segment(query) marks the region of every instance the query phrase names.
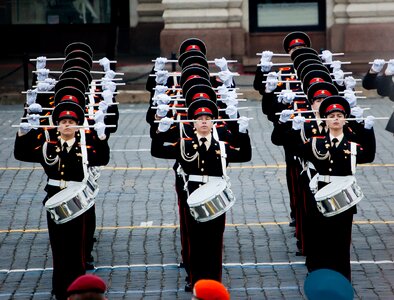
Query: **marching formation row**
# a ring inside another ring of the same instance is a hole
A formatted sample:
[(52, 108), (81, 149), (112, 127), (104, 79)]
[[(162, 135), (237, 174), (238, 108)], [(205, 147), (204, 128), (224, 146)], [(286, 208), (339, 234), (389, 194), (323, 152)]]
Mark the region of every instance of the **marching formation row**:
[[(67, 289), (73, 281), (88, 270), (94, 268), (92, 252), (95, 239), (96, 219), (94, 199), (99, 191), (97, 180), (100, 175), (100, 167), (108, 164), (110, 157), (108, 142), (111, 133), (116, 133), (119, 115), (117, 104), (114, 100), (117, 93), (116, 75), (122, 75), (110, 69), (111, 62), (106, 58), (93, 62), (93, 50), (85, 43), (71, 43), (64, 49), (64, 58), (51, 59), (63, 61), (61, 71), (45, 69), (48, 58), (44, 57), (35, 58), (37, 68), (34, 72), (32, 89), (26, 91), (26, 102), (23, 115), (15, 141), (14, 154), (15, 158), (21, 161), (37, 163), (41, 164), (48, 178), (45, 190), (47, 194), (43, 202), (47, 212), (47, 223), (53, 259), (52, 292), (58, 300), (67, 299)], [(93, 71), (93, 64), (100, 65), (105, 71)], [(92, 78), (103, 75), (100, 79)]]
[[(262, 96), (262, 112), (273, 123), (272, 142), (284, 149), (286, 163), (286, 173), (292, 219), (291, 226), (295, 226), (298, 254), (306, 257), (306, 263), (309, 273), (326, 268), (336, 272), (351, 282), (350, 249), (353, 216), (356, 212), (356, 205), (364, 196), (355, 178), (356, 164), (373, 162), (375, 154), (374, 116), (363, 116), (368, 109), (357, 106), (357, 99), (362, 97), (356, 89), (358, 81), (340, 68), (345, 63), (332, 58), (339, 55), (326, 50), (319, 54), (313, 47), (308, 35), (299, 31), (288, 34), (283, 41), (284, 54), (263, 51), (257, 68), (253, 86)], [(199, 279), (212, 279), (220, 282), (222, 277), (222, 255), (226, 213), (236, 201), (226, 169), (230, 162), (249, 162), (253, 156), (248, 129), (250, 118), (243, 116), (239, 101), (245, 101), (233, 78), (240, 75), (231, 71), (228, 65), (234, 62), (223, 58), (208, 61), (206, 44), (198, 38), (189, 38), (180, 43), (178, 59), (173, 61), (158, 56), (145, 85), (151, 96), (145, 117), (150, 129), (152, 157), (174, 160), (175, 191), (178, 199), (182, 260), (181, 265), (186, 270), (185, 291), (191, 291)], [(14, 152), (15, 158), (22, 161), (40, 163), (48, 177), (43, 204), (47, 211), (47, 220), (53, 257), (53, 293), (57, 299), (66, 299), (68, 286), (78, 277), (94, 267), (92, 254), (96, 221), (94, 199), (98, 192), (99, 167), (108, 164), (110, 156), (108, 140), (118, 127), (119, 112), (115, 99), (121, 73), (110, 70), (111, 62), (106, 57), (94, 62), (92, 49), (84, 43), (72, 43), (65, 48), (64, 57), (52, 60), (64, 60), (61, 72), (45, 69), (47, 57), (37, 57), (32, 89), (27, 91), (23, 116), (16, 136)], [(387, 96), (391, 93), (378, 75), (385, 62), (376, 59), (362, 84), (367, 88), (376, 88)], [(271, 59), (277, 55), (288, 56), (291, 62), (284, 64), (273, 63)], [(167, 71), (167, 63), (176, 63), (181, 71)], [(102, 67), (104, 71), (92, 70), (95, 64)]]

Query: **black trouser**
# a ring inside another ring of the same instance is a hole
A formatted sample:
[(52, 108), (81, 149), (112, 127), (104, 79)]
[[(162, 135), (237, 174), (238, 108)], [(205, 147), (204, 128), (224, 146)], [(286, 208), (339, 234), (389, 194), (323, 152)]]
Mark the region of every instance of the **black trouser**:
[(52, 220), (51, 215), (47, 212), (47, 221), (50, 241), (52, 250), (53, 264), (52, 290), (58, 300), (62, 300), (66, 299), (66, 291), (69, 285), (79, 276), (85, 274), (85, 261), (86, 229), (86, 217), (85, 213), (63, 224), (57, 224)]
[(353, 215), (355, 210), (351, 208), (337, 215), (326, 217), (321, 214), (312, 215), (308, 217), (308, 242), (306, 262), (307, 267), (310, 272), (317, 269), (328, 268), (339, 272), (351, 281), (350, 251)]

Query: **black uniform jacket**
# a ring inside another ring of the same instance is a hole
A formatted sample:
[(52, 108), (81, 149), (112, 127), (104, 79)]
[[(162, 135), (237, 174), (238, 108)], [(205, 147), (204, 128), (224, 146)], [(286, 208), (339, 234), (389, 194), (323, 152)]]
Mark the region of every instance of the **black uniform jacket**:
[[(151, 150), (152, 155), (155, 157), (167, 159), (176, 159), (181, 165), (184, 172), (188, 175), (192, 174), (196, 175), (223, 176), (221, 157), (221, 153), (219, 143), (212, 136), (211, 144), (206, 153), (202, 153), (196, 135), (189, 138), (183, 139), (184, 143), (184, 154), (188, 157), (192, 157), (198, 153), (198, 156), (193, 160), (189, 161), (184, 159), (181, 153), (181, 140), (179, 140), (175, 143), (165, 145), (160, 133), (154, 138), (152, 139)], [(239, 139), (240, 148), (234, 148), (228, 143), (225, 144), (227, 158), (226, 159), (226, 163), (233, 162), (246, 162), (251, 160), (252, 151), (249, 136), (248, 134), (239, 133)]]
[[(43, 129), (32, 130), (25, 135), (21, 136), (17, 134), (14, 147), (14, 155), (17, 160), (27, 162), (40, 163), (43, 167), (49, 179), (69, 181), (82, 181), (84, 177), (82, 162), (82, 154), (80, 144), (80, 139), (79, 134), (76, 134), (75, 142), (67, 154), (63, 154), (61, 150), (61, 146), (56, 134), (56, 130), (50, 130), (50, 142), (46, 143), (46, 151), (42, 150), (46, 141)], [(110, 156), (110, 150), (106, 140), (100, 140), (97, 136), (94, 131), (87, 131), (86, 136), (88, 163), (89, 166), (100, 166), (108, 164)], [(59, 191), (59, 187), (47, 185), (45, 189), (49, 194), (53, 194)], [(58, 160), (53, 164), (50, 163)]]

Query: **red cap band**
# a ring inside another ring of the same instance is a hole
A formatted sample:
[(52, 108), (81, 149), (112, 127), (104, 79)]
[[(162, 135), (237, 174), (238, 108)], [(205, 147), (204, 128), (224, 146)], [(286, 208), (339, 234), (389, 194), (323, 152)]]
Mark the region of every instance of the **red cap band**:
[(78, 104), (79, 103), (77, 98), (74, 96), (70, 95), (66, 95), (62, 97), (61, 100), (62, 101), (66, 100), (70, 100)]
[(188, 51), (193, 50), (195, 49), (200, 50), (200, 47), (196, 45), (190, 45), (184, 50)]
[(213, 115), (212, 111), (208, 108), (204, 107), (200, 107), (202, 108), (198, 108), (194, 113), (194, 116), (200, 113), (204, 113), (202, 112)]
[(313, 95), (313, 99), (314, 98), (317, 96), (325, 95), (326, 96), (330, 96), (332, 95), (329, 91), (325, 90), (320, 90), (316, 91)]
[(293, 40), (289, 43), (289, 47), (291, 47), (295, 45), (296, 44), (305, 44), (305, 41), (301, 39), (295, 39)]
[(198, 75), (193, 75), (189, 76), (186, 80), (188, 80), (194, 78), (200, 78), (200, 76)]
[(322, 78), (318, 77), (314, 78), (312, 78), (309, 83), (310, 84), (317, 82), (325, 82)]
[(73, 118), (78, 119), (77, 114), (73, 111), (64, 111), (59, 114), (59, 119), (62, 118)]
[(344, 112), (345, 112), (345, 110), (343, 106), (339, 104), (333, 104), (329, 106), (328, 106), (326, 110), (326, 112), (330, 111), (335, 109), (340, 110)]
[(209, 99), (211, 98), (207, 95), (209, 94), (203, 93), (196, 93), (192, 98), (192, 100), (194, 100), (198, 98), (204, 98)]

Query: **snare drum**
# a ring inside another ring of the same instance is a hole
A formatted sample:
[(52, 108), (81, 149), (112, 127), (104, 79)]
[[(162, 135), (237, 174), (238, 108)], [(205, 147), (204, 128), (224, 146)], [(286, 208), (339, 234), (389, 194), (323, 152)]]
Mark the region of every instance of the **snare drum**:
[(336, 215), (350, 208), (358, 203), (364, 197), (363, 193), (358, 185), (354, 176), (348, 176), (332, 182), (322, 188), (315, 194), (315, 198), (317, 202), (317, 206), (319, 210), (324, 216), (328, 217)]
[(190, 212), (195, 219), (200, 222), (204, 222), (209, 221), (218, 217), (223, 214), (231, 208), (235, 202), (235, 198), (234, 195), (228, 186), (226, 181), (223, 178), (218, 180), (210, 181), (203, 185), (197, 189), (188, 197), (187, 202), (190, 208)]
[(62, 190), (53, 196), (45, 203), (45, 207), (50, 214), (55, 223), (62, 224), (67, 222), (77, 217), (86, 211), (94, 205), (94, 200), (89, 194), (88, 189), (86, 184), (82, 183), (75, 183)]

